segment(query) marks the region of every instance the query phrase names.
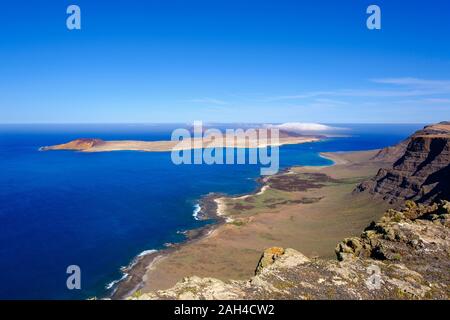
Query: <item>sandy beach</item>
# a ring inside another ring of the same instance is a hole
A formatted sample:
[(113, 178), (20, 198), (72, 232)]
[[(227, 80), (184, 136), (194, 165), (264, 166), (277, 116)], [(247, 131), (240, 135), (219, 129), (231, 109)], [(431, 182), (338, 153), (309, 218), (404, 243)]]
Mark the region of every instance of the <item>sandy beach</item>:
[(112, 298), (125, 298), (137, 290), (142, 293), (169, 288), (185, 277), (196, 275), (202, 277), (214, 277), (225, 281), (247, 279), (253, 275), (254, 269), (262, 251), (268, 247), (277, 246), (294, 248), (310, 257), (333, 258), (335, 244), (347, 236), (358, 235), (366, 225), (380, 216), (387, 207), (384, 203), (376, 203), (364, 196), (353, 195), (352, 191), (359, 182), (374, 174), (385, 164), (370, 160), (377, 151), (366, 151), (347, 153), (324, 153), (320, 155), (334, 161), (333, 166), (311, 167), (293, 167), (274, 176), (260, 179), (261, 186), (251, 194), (235, 197), (227, 197), (223, 195), (209, 195), (201, 201), (202, 219), (212, 219), (217, 222), (200, 229), (187, 232), (187, 240), (155, 254), (141, 259), (128, 271), (129, 277), (119, 284)]

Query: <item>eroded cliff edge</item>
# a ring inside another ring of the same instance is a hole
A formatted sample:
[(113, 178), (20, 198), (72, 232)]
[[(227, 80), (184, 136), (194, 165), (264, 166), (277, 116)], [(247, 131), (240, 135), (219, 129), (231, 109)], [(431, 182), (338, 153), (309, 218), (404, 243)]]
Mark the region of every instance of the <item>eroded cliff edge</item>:
[(400, 204), (406, 200), (412, 200), (422, 203), (430, 203), (437, 199), (450, 199), (450, 122), (441, 122), (441, 123), (425, 127), (424, 129), (417, 132), (409, 138), (396, 146), (387, 148), (380, 151), (375, 157), (393, 160), (394, 162), (390, 168), (382, 168), (375, 177), (362, 183), (356, 188), (355, 192), (366, 192), (383, 199), (393, 204)]

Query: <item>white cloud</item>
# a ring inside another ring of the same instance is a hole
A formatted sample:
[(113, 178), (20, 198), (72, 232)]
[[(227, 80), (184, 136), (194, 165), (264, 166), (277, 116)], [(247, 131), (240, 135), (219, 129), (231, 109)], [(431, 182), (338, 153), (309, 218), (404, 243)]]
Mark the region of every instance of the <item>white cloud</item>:
[(276, 128), (282, 130), (299, 133), (312, 132), (325, 132), (339, 130), (343, 128), (338, 128), (329, 126), (327, 125), (316, 123), (308, 123), (292, 122), (288, 122), (290, 123), (285, 123), (278, 125), (269, 125), (268, 127), (272, 128)]
[(446, 80), (433, 80), (416, 78), (408, 77), (404, 77), (402, 78), (392, 78), (372, 79), (372, 83), (373, 82), (381, 84), (386, 84), (406, 86), (421, 88), (426, 88), (441, 89), (450, 90), (450, 81)]
[(428, 99), (424, 99), (424, 102), (439, 104), (450, 104), (450, 99), (438, 98), (426, 98)]
[(440, 95), (450, 95), (450, 80), (433, 80), (403, 77), (404, 78), (392, 78), (372, 79), (371, 82), (380, 85), (387, 85), (392, 88), (374, 89), (339, 89), (327, 91), (315, 91), (307, 92), (295, 95), (276, 96), (268, 99), (270, 101), (293, 100), (326, 97), (344, 97), (383, 98), (417, 97), (421, 96)]
[(194, 99), (190, 100), (190, 102), (199, 103), (209, 104), (220, 105), (224, 105), (228, 103), (222, 100), (211, 98), (206, 98), (208, 97), (204, 98)]

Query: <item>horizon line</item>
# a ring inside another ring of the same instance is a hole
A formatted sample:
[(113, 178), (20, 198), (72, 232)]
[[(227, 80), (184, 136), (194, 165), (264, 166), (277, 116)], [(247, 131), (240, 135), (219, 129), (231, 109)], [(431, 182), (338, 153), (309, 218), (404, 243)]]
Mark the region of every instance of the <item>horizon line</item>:
[[(157, 125), (186, 124), (190, 124), (195, 121), (179, 121), (177, 122), (22, 122), (0, 123), (0, 125)], [(443, 121), (427, 122), (326, 122), (304, 121), (300, 121), (296, 122), (292, 121), (282, 122), (223, 122), (207, 121), (203, 121), (203, 124), (221, 124), (225, 125), (236, 124), (272, 124), (295, 123), (304, 123), (327, 124), (386, 124), (409, 125), (420, 125), (430, 123), (438, 123), (449, 120), (441, 120)]]

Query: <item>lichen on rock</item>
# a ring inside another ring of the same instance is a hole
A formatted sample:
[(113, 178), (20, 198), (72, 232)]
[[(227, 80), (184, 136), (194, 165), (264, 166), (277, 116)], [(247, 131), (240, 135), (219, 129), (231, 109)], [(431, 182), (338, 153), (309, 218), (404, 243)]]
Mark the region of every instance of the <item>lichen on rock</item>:
[(262, 255), (258, 263), (257, 267), (255, 271), (255, 275), (259, 274), (264, 268), (274, 263), (277, 258), (278, 258), (285, 253), (285, 249), (278, 247), (273, 247), (265, 250)]

